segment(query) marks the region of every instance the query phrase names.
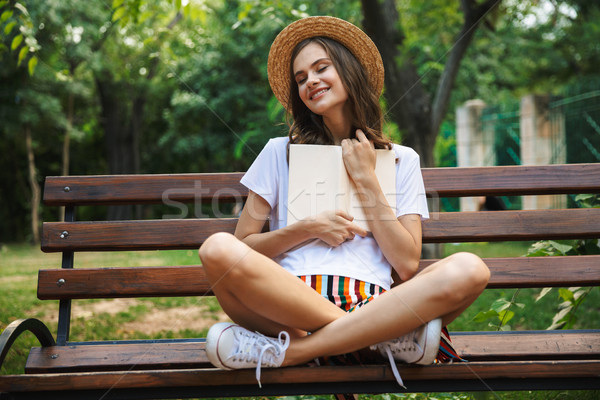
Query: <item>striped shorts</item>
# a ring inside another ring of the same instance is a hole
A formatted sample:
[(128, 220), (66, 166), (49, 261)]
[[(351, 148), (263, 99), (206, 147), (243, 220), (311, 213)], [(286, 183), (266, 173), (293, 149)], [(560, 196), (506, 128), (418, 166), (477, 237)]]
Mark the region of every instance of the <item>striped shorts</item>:
[(300, 277), (306, 284), (314, 289), (318, 293), (343, 310), (349, 312), (353, 311), (367, 303), (386, 291), (378, 285), (358, 280), (351, 278), (334, 275), (309, 275)]
[[(308, 275), (304, 276), (299, 276), (300, 279), (328, 300), (345, 311), (351, 312), (361, 307), (385, 292), (383, 288), (378, 285), (346, 277), (334, 275)], [(435, 363), (446, 363), (454, 361), (465, 361), (457, 353), (451, 341), (447, 327), (442, 328), (439, 350)], [(356, 356), (351, 355), (345, 355), (344, 363), (350, 361), (354, 365)], [(334, 360), (327, 360), (330, 363)]]

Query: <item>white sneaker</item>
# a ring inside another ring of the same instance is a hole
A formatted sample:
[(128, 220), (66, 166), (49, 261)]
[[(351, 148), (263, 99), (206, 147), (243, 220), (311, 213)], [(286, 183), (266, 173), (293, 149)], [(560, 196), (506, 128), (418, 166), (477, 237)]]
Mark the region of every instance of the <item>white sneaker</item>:
[(439, 350), (441, 331), (441, 318), (438, 318), (425, 324), (401, 337), (377, 344), (370, 347), (373, 350), (379, 350), (381, 354), (388, 357), (395, 377), (399, 384), (403, 387), (405, 387), (396, 367), (394, 360), (409, 363), (414, 363), (424, 365), (432, 364), (435, 360)]
[(394, 360), (409, 363), (414, 363), (424, 365), (432, 364), (436, 358), (439, 348), (441, 329), (441, 319), (439, 318), (427, 323), (401, 337), (394, 339), (375, 345), (385, 355), (387, 353), (383, 347), (389, 347), (394, 359)]
[(206, 351), (209, 361), (216, 367), (228, 370), (250, 368), (256, 368), (256, 378), (261, 388), (260, 375), (261, 367), (269, 368), (280, 367), (283, 361), (290, 342), (289, 334), (283, 330), (277, 338), (271, 338), (256, 332), (253, 332), (233, 323), (223, 322), (213, 325), (209, 330), (206, 340)]

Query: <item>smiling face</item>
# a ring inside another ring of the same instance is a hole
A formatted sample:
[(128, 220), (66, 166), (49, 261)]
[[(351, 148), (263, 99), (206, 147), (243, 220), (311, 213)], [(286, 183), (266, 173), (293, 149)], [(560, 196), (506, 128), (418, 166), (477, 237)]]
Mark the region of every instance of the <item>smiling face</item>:
[(297, 85), (299, 96), (303, 103), (314, 113), (325, 117), (328, 115), (344, 112), (348, 98), (348, 94), (330, 57), (321, 45), (313, 42), (305, 46), (297, 55), (293, 62), (293, 73), (295, 81)]

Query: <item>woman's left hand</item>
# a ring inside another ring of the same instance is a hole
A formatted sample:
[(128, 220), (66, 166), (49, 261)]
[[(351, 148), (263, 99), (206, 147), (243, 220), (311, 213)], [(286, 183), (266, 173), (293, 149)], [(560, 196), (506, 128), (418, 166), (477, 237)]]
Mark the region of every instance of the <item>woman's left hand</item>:
[(374, 176), (376, 161), (376, 153), (373, 145), (367, 138), (363, 131), (357, 128), (356, 135), (356, 139), (345, 139), (341, 141), (343, 159), (347, 172), (355, 183), (363, 179), (372, 179)]

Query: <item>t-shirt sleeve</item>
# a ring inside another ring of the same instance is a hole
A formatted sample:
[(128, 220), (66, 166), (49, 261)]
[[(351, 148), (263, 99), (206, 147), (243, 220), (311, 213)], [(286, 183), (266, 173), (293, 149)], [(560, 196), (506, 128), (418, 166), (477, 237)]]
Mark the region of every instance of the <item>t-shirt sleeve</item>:
[(278, 177), (277, 158), (275, 142), (271, 139), (265, 146), (242, 178), (240, 182), (249, 189), (257, 194), (267, 201), (273, 209), (278, 201), (277, 197)]
[(401, 152), (399, 161), (397, 167), (397, 176), (396, 183), (397, 187), (396, 206), (396, 217), (409, 214), (419, 214), (424, 219), (429, 218), (426, 194), (423, 181), (420, 165), (420, 159), (417, 153), (411, 149), (405, 148), (405, 151)]

